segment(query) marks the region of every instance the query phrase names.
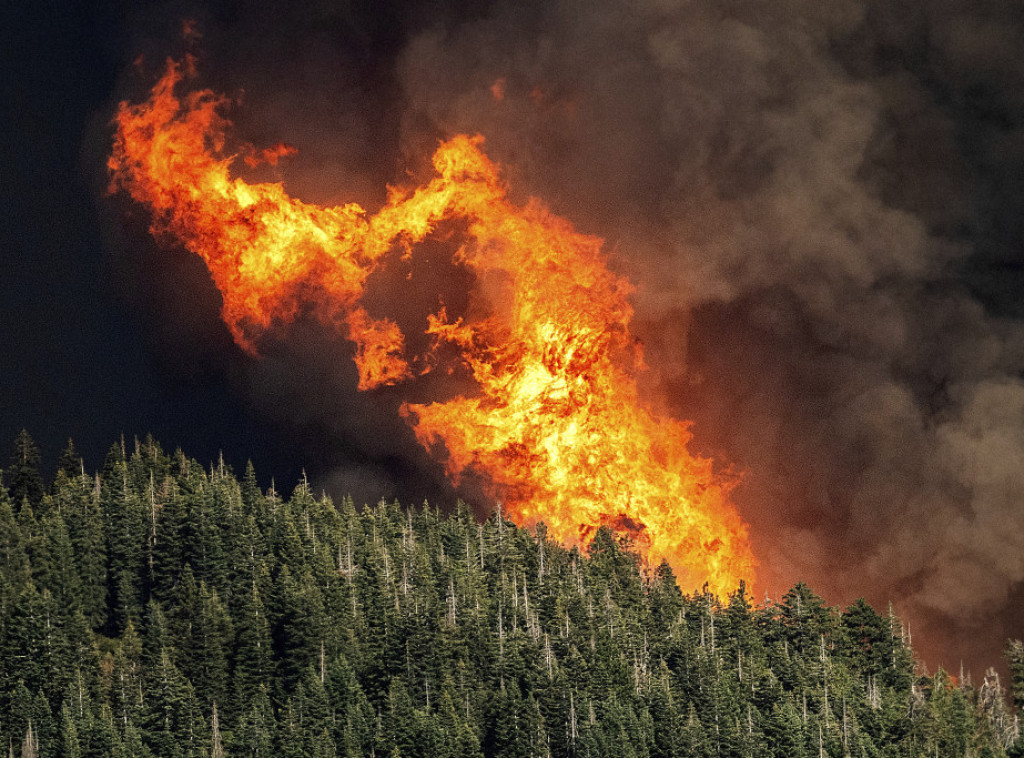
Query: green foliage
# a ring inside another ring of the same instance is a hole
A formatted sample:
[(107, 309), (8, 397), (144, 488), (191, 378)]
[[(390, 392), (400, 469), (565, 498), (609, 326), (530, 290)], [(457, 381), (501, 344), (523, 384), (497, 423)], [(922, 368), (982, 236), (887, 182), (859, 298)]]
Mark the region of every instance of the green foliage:
[(1011, 692), (1014, 704), (1018, 711), (1024, 710), (1024, 642), (1018, 639), (1012, 639), (1007, 641), (1006, 656), (1010, 666), (1011, 682)]
[[(754, 604), (743, 585), (731, 597), (681, 593), (667, 564), (645, 572), (634, 555), (606, 530), (598, 531), (588, 556), (549, 541), (542, 525), (532, 534), (496, 516), (481, 524), (460, 504), (448, 518), (429, 508), (404, 510), (394, 503), (364, 508), (314, 497), (304, 479), (289, 498), (259, 491), (251, 464), (240, 481), (221, 463), (207, 469), (178, 452), (168, 456), (154, 440), (112, 446), (99, 476), (87, 476), (72, 446), (64, 453), (49, 494), (38, 479), (38, 455), (27, 435), (20, 435), (4, 482), (17, 485), (15, 498), (0, 485), (0, 744), (24, 747), (31, 724), (31, 749), (48, 756), (181, 756), (391, 756), (436, 758), (624, 756), (630, 758), (729, 756), (756, 758), (1021, 755), (1015, 716), (994, 673), (976, 690), (943, 674), (921, 678), (895, 620), (858, 601), (841, 611), (829, 607), (805, 585), (797, 585), (777, 603)], [(1024, 699), (1024, 646), (1010, 642), (1011, 688), (1018, 709)]]
[(40, 451), (27, 431), (23, 429), (16, 438), (11, 449), (9, 464), (4, 473), (4, 479), (12, 500), (19, 507), (26, 501), (34, 508), (38, 507), (42, 500), (45, 490), (42, 476), (40, 472)]

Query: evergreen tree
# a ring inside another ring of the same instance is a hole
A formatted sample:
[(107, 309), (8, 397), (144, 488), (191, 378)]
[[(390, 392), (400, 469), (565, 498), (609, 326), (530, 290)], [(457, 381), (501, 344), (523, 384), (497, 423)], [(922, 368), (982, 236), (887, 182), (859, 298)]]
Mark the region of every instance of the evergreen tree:
[(33, 568), (37, 584), (49, 589), (59, 607), (68, 611), (79, 609), (82, 595), (81, 575), (76, 564), (75, 552), (64, 517), (56, 509), (44, 518), (40, 526), (40, 532), (34, 554)]
[(26, 430), (22, 429), (13, 442), (8, 466), (4, 471), (4, 482), (14, 503), (20, 506), (23, 501), (27, 501), (33, 508), (38, 508), (42, 501), (45, 489), (40, 469), (41, 457), (39, 449)]
[(270, 629), (264, 605), (254, 581), (251, 592), (242, 594), (235, 623), (236, 633), (233, 659), (234, 699), (235, 706), (232, 712), (241, 713), (251, 694), (261, 687), (267, 689), (271, 688), (273, 668)]
[(401, 675), (392, 678), (387, 697), (386, 709), (382, 715), (382, 732), (380, 745), (385, 755), (397, 751), (398, 754), (406, 758), (413, 758), (417, 753), (417, 734), (414, 707), (405, 682)]
[(71, 480), (81, 477), (84, 473), (84, 463), (82, 459), (74, 445), (73, 441), (69, 438), (66, 445), (59, 455), (57, 467), (57, 477), (63, 474), (66, 479)]
[[(0, 486), (0, 576), (6, 584), (8, 597), (13, 597), (22, 592), (31, 580), (31, 568), (28, 552), (27, 541), (13, 511), (11, 502), (2, 486)], [(10, 600), (3, 607), (9, 607)]]
[(247, 708), (238, 722), (231, 753), (249, 758), (271, 758), (276, 755), (274, 740), (277, 726), (266, 687), (260, 684), (251, 694)]
[(103, 483), (100, 502), (105, 528), (108, 563), (108, 586), (113, 613), (114, 630), (123, 630), (129, 620), (139, 621), (142, 609), (142, 581), (148, 531), (148, 510), (143, 505), (145, 494), (134, 489), (129, 481), (127, 464), (123, 457), (123, 449), (116, 446), (108, 454), (102, 479)]
[(142, 643), (135, 630), (134, 622), (129, 621), (113, 658), (110, 692), (113, 711), (124, 724), (141, 721), (145, 704)]
[(1018, 639), (1007, 640), (1005, 655), (1009, 665), (1011, 678), (1011, 694), (1015, 705), (1018, 711), (1024, 710), (1024, 642)]
[(74, 476), (69, 476), (61, 469), (54, 484), (53, 494), (57, 515), (63, 519), (74, 558), (72, 564), (78, 577), (78, 604), (92, 627), (97, 628), (107, 621), (107, 576), (105, 527), (99, 502), (99, 493), (92, 479), (80, 472)]
[(199, 752), (199, 745), (206, 731), (192, 685), (184, 678), (172, 661), (168, 651), (165, 647), (161, 652), (159, 662), (153, 671), (149, 671), (145, 684), (146, 702), (143, 717), (150, 749), (157, 755), (170, 757), (194, 755)]
[(66, 700), (61, 707), (60, 734), (62, 754), (63, 758), (83, 758), (82, 748), (78, 735), (78, 728), (75, 719), (72, 714), (72, 710)]

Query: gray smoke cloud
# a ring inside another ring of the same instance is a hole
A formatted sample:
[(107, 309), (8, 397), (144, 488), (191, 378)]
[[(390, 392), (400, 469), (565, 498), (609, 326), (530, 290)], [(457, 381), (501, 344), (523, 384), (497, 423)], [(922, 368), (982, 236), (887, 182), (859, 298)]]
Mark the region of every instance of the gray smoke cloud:
[(919, 645), (934, 663), (991, 662), (1007, 634), (1020, 635), (1022, 614), (1015, 609), (1024, 578), (1024, 329), (1020, 319), (1021, 182), (1013, 177), (1024, 159), (1024, 14), (1009, 3), (875, 3), (843, 0), (772, 3), (556, 0), (535, 6), (500, 4), (485, 18), (423, 32), (405, 48), (398, 67), (406, 98), (404, 142), (409, 155), (422, 155), (438, 136), (463, 131), (484, 133), (488, 152), (504, 164), (513, 190), (538, 195), (585, 230), (605, 236), (614, 263), (637, 283), (637, 328), (647, 343), (652, 395), (675, 415), (694, 420), (695, 448), (738, 467), (745, 477), (735, 499), (751, 526), (764, 584), (773, 594), (806, 579), (834, 603), (864, 595), (883, 606), (888, 599), (917, 628)]

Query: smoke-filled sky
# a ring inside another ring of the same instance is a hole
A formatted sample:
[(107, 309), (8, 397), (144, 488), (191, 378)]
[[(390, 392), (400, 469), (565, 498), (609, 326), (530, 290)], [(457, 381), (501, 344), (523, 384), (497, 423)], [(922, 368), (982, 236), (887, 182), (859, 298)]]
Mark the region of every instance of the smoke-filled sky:
[[(1024, 6), (1009, 0), (792, 0), (785, 2), (568, 0), (467, 2), (138, 3), (5, 4), (0, 25), (0, 436), (9, 440), (23, 426), (41, 443), (49, 466), (70, 435), (93, 468), (115, 438), (148, 433), (203, 460), (223, 454), (237, 468), (252, 458), (262, 479), (288, 489), (303, 470), (331, 493), (450, 503), (456, 495), (396, 412), (404, 394), (356, 392), (350, 347), (322, 327), (302, 320), (267, 340), (261, 360), (240, 352), (219, 319), (220, 298), (199, 260), (171, 243), (150, 238), (145, 210), (105, 191), (112, 116), (119, 100), (143, 98), (169, 55), (196, 54), (202, 84), (230, 94), (237, 138), (261, 146), (287, 140), (299, 155), (253, 178), (284, 181), (290, 193), (315, 202), (381, 204), (386, 185), (421, 171), (439, 139), (461, 132), (483, 134), (487, 153), (503, 165), (514, 197), (537, 196), (583, 231), (603, 236), (614, 268), (634, 281), (635, 329), (647, 353), (646, 392), (663, 411), (693, 421), (694, 449), (743, 477), (733, 499), (751, 527), (762, 587), (774, 596), (803, 579), (834, 604), (864, 596), (881, 608), (891, 599), (929, 663), (957, 670), (961, 659), (978, 675), (997, 658), (1006, 636), (1024, 636), (1024, 46)], [(463, 283), (440, 248), (409, 272), (425, 287), (404, 290), (401, 276), (376, 282), (369, 295), (429, 309), (438, 291), (454, 299)], [(439, 388), (427, 380), (412, 389), (428, 401)], [(182, 39), (182, 19), (196, 32)]]

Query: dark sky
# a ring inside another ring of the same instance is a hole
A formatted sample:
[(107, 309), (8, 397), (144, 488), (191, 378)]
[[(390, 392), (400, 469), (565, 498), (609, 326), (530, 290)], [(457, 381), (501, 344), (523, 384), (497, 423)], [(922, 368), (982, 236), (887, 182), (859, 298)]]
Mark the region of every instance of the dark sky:
[(85, 138), (108, 118), (111, 97), (130, 55), (124, 10), (115, 5), (27, 4), (4, 4), (1, 80), (4, 129), (0, 138), (0, 199), (3, 215), (0, 255), (2, 319), (0, 342), (4, 365), (0, 403), (0, 436), (26, 426), (42, 447), (51, 466), (67, 437), (73, 437), (91, 465), (101, 461), (106, 448), (123, 433), (130, 436), (150, 430), (174, 444), (199, 447), (198, 455), (209, 455), (221, 435), (227, 450), (259, 445), (261, 430), (223, 388), (221, 380), (191, 366), (192, 377), (168, 376), (155, 359), (146, 324), (126, 292), (133, 284), (120, 276), (98, 218), (96, 147)]
[[(312, 36), (326, 38), (340, 50), (330, 65), (356, 62), (371, 89), (395, 46), (405, 33), (396, 8), (381, 8), (357, 18), (339, 6), (328, 29), (322, 16), (276, 20), (259, 4), (141, 4), (112, 2), (3, 4), (0, 44), (3, 128), (0, 138), (0, 285), (2, 377), (0, 387), (0, 439), (11, 439), (22, 426), (29, 429), (50, 467), (70, 436), (90, 466), (97, 466), (115, 439), (152, 434), (170, 449), (179, 446), (199, 460), (214, 460), (221, 451), (236, 467), (253, 458), (264, 480), (274, 476), (291, 486), (305, 467), (321, 473), (345, 453), (323, 452), (324, 433), (315, 426), (267, 420), (265, 409), (254, 408), (246, 390), (253, 362), (236, 348), (218, 318), (219, 299), (202, 266), (182, 252), (159, 247), (145, 235), (146, 219), (105, 195), (105, 161), (112, 133), (109, 123), (120, 98), (143, 94), (150, 81), (133, 75), (132, 62), (145, 54), (156, 71), (164, 57), (186, 51), (179, 35), (183, 18), (198, 18), (214, 39), (209, 56), (227, 58), (226, 88), (251, 86), (243, 73), (231, 70), (261, 52), (245, 46), (264, 42), (285, 61)], [(265, 61), (255, 74), (264, 82), (275, 75)]]
[[(961, 658), (979, 675), (1009, 637), (1024, 635), (1024, 76), (1024, 6), (1010, 0), (791, 0), (779, 3), (539, 0), (534, 2), (127, 3), (4, 3), (0, 27), (0, 440), (28, 427), (50, 468), (69, 435), (94, 468), (116, 438), (148, 434), (201, 460), (254, 461), (261, 478), (288, 489), (303, 470), (334, 494), (449, 502), (454, 493), (395, 413), (402, 395), (357, 393), (347, 345), (315, 324), (300, 322), (269, 341), (260, 360), (241, 353), (219, 321), (219, 297), (197, 258), (149, 237), (145, 211), (104, 192), (113, 113), (119, 99), (143, 97), (167, 58), (191, 49), (199, 58), (201, 82), (240, 101), (231, 114), (241, 141), (295, 144), (300, 152), (276, 177), (303, 200), (374, 204), (446, 135), (480, 131), (519, 196), (538, 195), (580, 228), (606, 238), (613, 264), (638, 284), (636, 325), (653, 367), (644, 384), (669, 412), (694, 421), (694, 448), (744, 474), (735, 502), (750, 523), (765, 589), (774, 595), (803, 578), (836, 604), (864, 596), (882, 608), (891, 599), (930, 662), (956, 669)], [(188, 46), (179, 33), (183, 18), (194, 18), (201, 37)], [(506, 98), (497, 104), (489, 87), (504, 79)]]

